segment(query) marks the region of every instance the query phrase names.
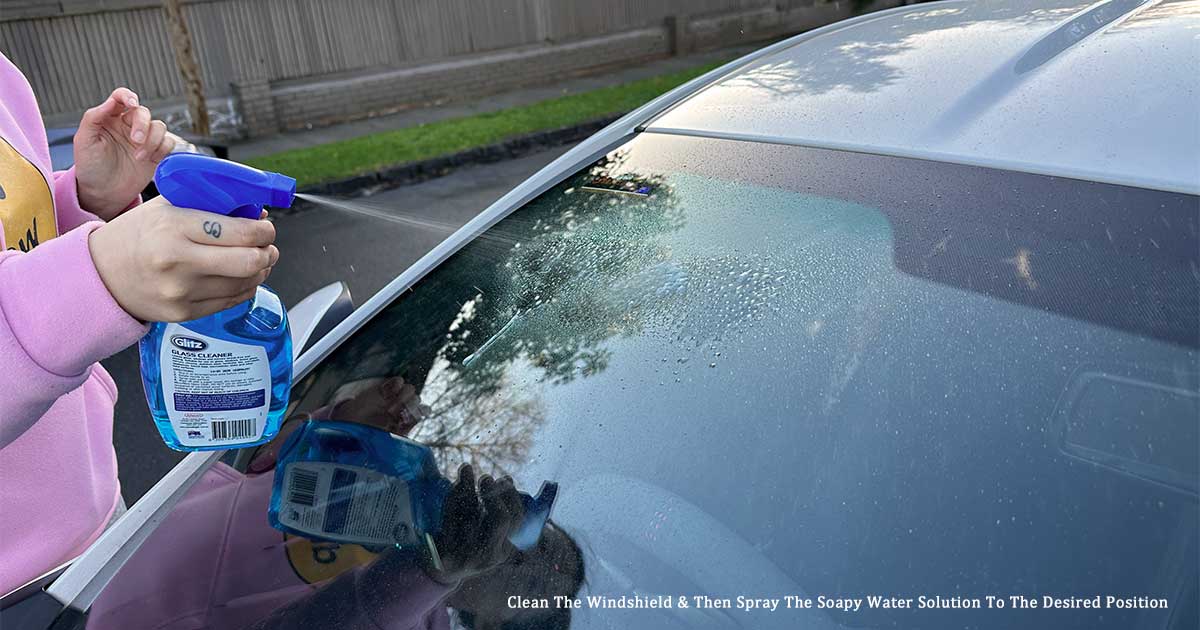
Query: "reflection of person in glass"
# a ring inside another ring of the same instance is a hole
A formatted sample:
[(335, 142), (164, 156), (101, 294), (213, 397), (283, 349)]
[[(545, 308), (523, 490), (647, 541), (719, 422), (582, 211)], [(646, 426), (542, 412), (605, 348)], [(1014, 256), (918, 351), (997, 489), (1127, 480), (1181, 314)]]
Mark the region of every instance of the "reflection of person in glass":
[[(516, 551), (513, 557), (488, 572), (464, 580), (446, 601), (454, 609), (463, 625), (474, 630), (500, 628), (509, 630), (524, 629), (554, 630), (568, 628), (570, 624), (570, 609), (554, 607), (554, 596), (576, 596), (585, 579), (583, 555), (576, 542), (552, 522), (548, 522), (535, 549), (526, 552)], [(509, 599), (513, 596), (533, 598), (552, 603), (549, 609), (523, 609), (512, 606)]]
[(252, 626), (255, 630), (322, 627), (358, 629), (395, 628), (450, 628), (445, 604), (455, 609), (462, 625), (479, 630), (506, 628), (567, 628), (570, 620), (569, 609), (521, 609), (511, 605), (509, 597), (540, 598), (553, 602), (555, 595), (574, 596), (583, 581), (583, 557), (577, 545), (557, 527), (548, 525), (536, 547), (524, 553), (514, 549), (506, 539), (521, 518), (521, 505), (510, 478), (481, 477), (477, 488), (472, 467), (464, 465), (447, 499), (442, 530), (434, 537), (436, 552), (409, 553), (390, 548), (366, 566), (344, 573), (325, 584), (321, 589), (278, 610)]
[[(432, 602), (422, 601), (423, 589), (412, 587), (426, 576), (453, 589), (445, 603), (454, 609), (462, 625), (471, 628), (567, 628), (571, 616), (568, 609), (523, 609), (511, 605), (510, 596), (551, 600), (557, 595), (574, 596), (583, 582), (583, 556), (577, 545), (558, 526), (548, 523), (537, 546), (525, 552), (514, 548), (507, 539), (522, 519), (522, 506), (511, 478), (482, 475), (476, 488), (474, 467), (464, 464), (446, 499), (442, 528), (434, 537), (434, 547), (407, 555), (394, 550), (386, 551), (359, 575), (345, 574), (331, 581), (319, 592), (276, 612), (254, 628), (290, 628), (336, 623), (338, 627), (354, 627), (340, 610), (336, 619), (329, 616), (330, 601), (345, 598), (367, 601), (380, 596), (379, 609), (397, 609), (386, 621), (398, 627), (442, 627), (446, 616), (436, 597)], [(405, 436), (430, 410), (421, 404), (415, 388), (399, 377), (358, 381), (340, 387), (331, 404), (311, 416), (358, 422)], [(273, 465), (276, 453), (268, 448), (256, 455), (252, 469)], [(364, 627), (375, 627), (368, 614), (363, 620)], [(383, 595), (364, 594), (359, 590), (383, 591)]]
[[(578, 546), (561, 530), (549, 522), (536, 547), (520, 553), (506, 539), (523, 514), (512, 479), (477, 476), (472, 466), (463, 466), (445, 502), (442, 530), (435, 534), (433, 549), (389, 549), (378, 555), (355, 545), (341, 545), (285, 536), (267, 525), (265, 514), (271, 491), (275, 450), (267, 445), (255, 454), (247, 476), (223, 464), (215, 465), (177, 506), (93, 605), (87, 628), (260, 628), (450, 628), (452, 615), (466, 628), (566, 628), (570, 621), (569, 610), (510, 608), (509, 595), (553, 600), (555, 595), (574, 596), (583, 582), (583, 558)], [(426, 414), (413, 387), (398, 378), (366, 380), (342, 386), (327, 406), (311, 415), (361, 422), (405, 434)]]
[(296, 414), (286, 422), (275, 439), (255, 451), (247, 471), (253, 473), (267, 472), (274, 468), (279, 449), (301, 422), (308, 418), (341, 420), (369, 425), (405, 437), (430, 411), (428, 406), (422, 404), (413, 385), (406, 383), (402, 377), (364, 379), (342, 385), (334, 394), (329, 404), (309, 414)]

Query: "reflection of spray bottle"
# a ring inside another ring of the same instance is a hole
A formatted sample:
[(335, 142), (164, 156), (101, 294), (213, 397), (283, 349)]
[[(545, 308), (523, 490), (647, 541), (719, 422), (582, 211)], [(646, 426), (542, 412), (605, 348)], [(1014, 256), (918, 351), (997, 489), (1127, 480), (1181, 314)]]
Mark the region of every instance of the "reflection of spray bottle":
[[(172, 449), (188, 451), (239, 448), (263, 443), (276, 436), (290, 395), (292, 360), (291, 338), (286, 313), (277, 295), (266, 286), (259, 286), (254, 299), (201, 319), (179, 323), (154, 323), (139, 344), (142, 379), (149, 407), (162, 438)], [(263, 205), (290, 207), (296, 187), (295, 179), (204, 155), (179, 153), (168, 156), (158, 165), (154, 179), (159, 192), (175, 206), (252, 219), (259, 218)]]
[[(452, 484), (438, 473), (431, 448), (375, 427), (340, 421), (307, 420), (288, 438), (280, 450), (268, 516), (270, 524), (279, 530), (313, 539), (356, 544), (372, 547), (424, 545), (428, 536), (440, 530), (443, 503)], [(549, 516), (557, 493), (557, 483), (545, 482), (536, 498), (520, 493), (525, 512), (524, 520), (508, 539), (522, 551), (534, 547)]]

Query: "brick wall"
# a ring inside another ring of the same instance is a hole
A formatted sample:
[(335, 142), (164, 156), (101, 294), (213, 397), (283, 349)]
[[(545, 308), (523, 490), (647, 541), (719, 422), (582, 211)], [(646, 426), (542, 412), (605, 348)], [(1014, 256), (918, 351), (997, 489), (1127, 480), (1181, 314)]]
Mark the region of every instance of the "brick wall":
[(525, 85), (550, 83), (558, 79), (603, 67), (637, 62), (670, 54), (670, 40), (666, 28), (650, 28), (558, 45), (536, 46), (369, 74), (360, 74), (274, 88), (270, 93), (278, 129), (291, 129), (328, 124), (445, 100), (462, 100), (504, 91)]
[[(808, 0), (797, 5), (756, 8), (743, 11), (717, 14), (686, 19), (687, 45), (690, 50), (703, 50), (716, 49), (753, 38), (759, 39), (780, 37), (809, 30), (851, 17), (858, 12), (851, 2), (819, 2), (815, 0)], [(877, 10), (905, 4), (899, 1), (892, 2), (876, 0), (866, 10)]]
[(269, 83), (266, 79), (245, 79), (232, 82), (232, 89), (235, 106), (240, 116), (241, 123), (245, 134), (252, 137), (256, 136), (269, 135), (279, 130), (279, 123)]
[(863, 10), (876, 10), (905, 4), (904, 0), (877, 0), (864, 7), (841, 1), (801, 0), (769, 7), (694, 16), (688, 14), (669, 16), (661, 25), (564, 43), (536, 45), (456, 58), (427, 64), (306, 80), (271, 86), (269, 109), (258, 91), (253, 99), (244, 101), (258, 109), (242, 113), (248, 135), (260, 135), (282, 130), (321, 126), (445, 101), (466, 100), (527, 85), (546, 84), (565, 77), (674, 54), (725, 47), (797, 33), (850, 17)]

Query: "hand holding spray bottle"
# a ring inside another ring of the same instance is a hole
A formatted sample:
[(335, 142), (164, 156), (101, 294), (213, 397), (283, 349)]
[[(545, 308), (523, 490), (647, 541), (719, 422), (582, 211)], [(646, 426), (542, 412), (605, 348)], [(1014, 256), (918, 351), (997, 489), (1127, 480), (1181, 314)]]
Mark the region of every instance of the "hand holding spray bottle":
[[(151, 412), (164, 441), (173, 449), (190, 451), (241, 448), (268, 442), (278, 433), (289, 400), (292, 371), (292, 348), (286, 312), (276, 294), (263, 285), (252, 300), (207, 317), (183, 323), (155, 323), (140, 343), (143, 382)], [(331, 420), (308, 420), (283, 443), (277, 465), (268, 519), (272, 527), (308, 538), (375, 547), (425, 545), (433, 550), (431, 533), (439, 531), (450, 481), (440, 475), (429, 447), (367, 425)], [(295, 196), (295, 179), (203, 155), (174, 154), (161, 161), (154, 179), (161, 194), (175, 206), (257, 220), (264, 205), (289, 208)], [(513, 545), (526, 551), (537, 543), (557, 495), (558, 484), (546, 481), (536, 497), (521, 493), (525, 517), (508, 538)]]
[[(202, 318), (180, 323), (154, 323), (139, 344), (143, 385), (152, 415), (163, 440), (173, 449), (187, 451), (241, 448), (267, 442), (277, 434), (291, 393), (292, 347), (286, 312), (276, 294), (263, 284), (250, 301)], [(291, 207), (297, 183), (292, 178), (204, 155), (177, 152), (160, 161), (154, 179), (160, 194), (174, 206), (257, 220), (264, 206)]]

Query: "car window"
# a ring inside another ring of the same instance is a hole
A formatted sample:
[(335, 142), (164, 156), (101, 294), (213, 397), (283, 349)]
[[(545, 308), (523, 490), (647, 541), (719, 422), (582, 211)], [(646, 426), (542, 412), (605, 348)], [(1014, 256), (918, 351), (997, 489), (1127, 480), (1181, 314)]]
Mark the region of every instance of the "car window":
[[(294, 388), (294, 416), (349, 414), (431, 446), (439, 470), (451, 479), (461, 463), (513, 479), (528, 493), (549, 479), (560, 485), (551, 525), (538, 546), (441, 599), (418, 597), (406, 569), (376, 548), (287, 537), (264, 526), (271, 460), (248, 481), (227, 474), (243, 496), (257, 496), (210, 536), (211, 501), (182, 505), (207, 553), (249, 541), (204, 577), (218, 588), (185, 604), (198, 610), (217, 598), (227, 619), (245, 620), (317, 596), (306, 620), (335, 626), (357, 606), (431, 625), (443, 617), (464, 627), (683, 628), (901, 627), (906, 628), (1144, 628), (1195, 627), (1198, 466), (1198, 222), (1196, 197), (1005, 171), (819, 149), (643, 134), (543, 194), (478, 237), (372, 318)], [(975, 610), (1012, 595), (1049, 596), (1075, 608)], [(311, 592), (352, 574), (374, 598), (365, 604), (343, 585)], [(388, 408), (380, 389), (403, 387), (413, 395), (402, 409)], [(118, 620), (121, 601), (114, 593), (96, 616)], [(1122, 600), (1099, 611), (1077, 607), (1097, 595)], [(748, 609), (755, 598), (778, 599), (777, 610)]]

